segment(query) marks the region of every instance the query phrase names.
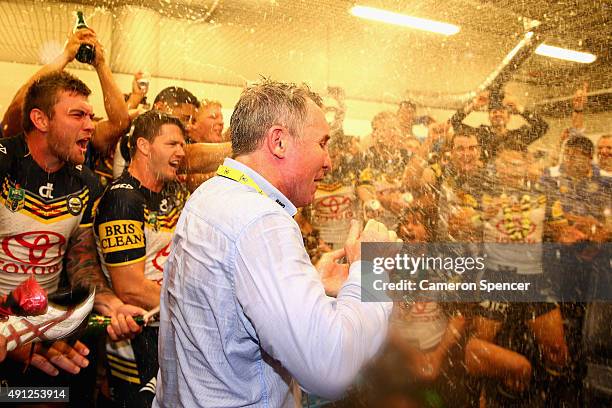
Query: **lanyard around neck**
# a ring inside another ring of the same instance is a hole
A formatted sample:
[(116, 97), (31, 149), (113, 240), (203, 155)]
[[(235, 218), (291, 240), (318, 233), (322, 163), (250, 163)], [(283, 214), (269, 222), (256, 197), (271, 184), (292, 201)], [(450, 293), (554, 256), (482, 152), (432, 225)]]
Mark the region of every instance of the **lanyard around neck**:
[(261, 195), (268, 196), (258, 185), (252, 178), (245, 174), (241, 171), (225, 165), (220, 165), (217, 170), (216, 174), (223, 177), (230, 179), (253, 188)]

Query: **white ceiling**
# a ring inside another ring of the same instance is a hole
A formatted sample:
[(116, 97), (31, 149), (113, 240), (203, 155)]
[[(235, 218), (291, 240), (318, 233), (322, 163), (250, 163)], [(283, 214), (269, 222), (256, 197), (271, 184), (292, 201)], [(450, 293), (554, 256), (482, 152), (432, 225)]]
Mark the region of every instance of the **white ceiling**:
[[(38, 1), (0, 2), (0, 60), (27, 63), (41, 63), (45, 49), (50, 54), (59, 49), (74, 24), (73, 11), (83, 8), (88, 24), (96, 30), (110, 57), (111, 67), (115, 72), (130, 73), (144, 69), (159, 77), (183, 79), (239, 86), (262, 75), (276, 79), (307, 82), (319, 90), (328, 85), (342, 86), (352, 99), (397, 101), (409, 93), (459, 93), (474, 90), (516, 44), (523, 30), (523, 16), (545, 20), (550, 24), (550, 43), (575, 48), (608, 46), (598, 50), (601, 58), (590, 68), (533, 55), (517, 76), (518, 80), (541, 88), (552, 96), (558, 96), (579, 81), (587, 78), (600, 89), (609, 86), (609, 1), (576, 2), (536, 0), (522, 5), (507, 1), (440, 0), (363, 0), (358, 3), (461, 25), (461, 32), (450, 37), (367, 21), (351, 16), (348, 11), (355, 2), (339, 0), (239, 0), (185, 0), (179, 1), (145, 0), (141, 1), (80, 1), (81, 5), (63, 2)], [(568, 26), (566, 19), (585, 16)], [(592, 41), (596, 33), (598, 42)]]

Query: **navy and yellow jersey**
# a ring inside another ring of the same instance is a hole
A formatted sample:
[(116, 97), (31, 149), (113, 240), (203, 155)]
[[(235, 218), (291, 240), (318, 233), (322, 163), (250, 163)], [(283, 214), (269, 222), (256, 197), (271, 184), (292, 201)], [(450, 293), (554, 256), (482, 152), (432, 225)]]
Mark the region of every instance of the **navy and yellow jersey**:
[(477, 129), (462, 123), (468, 114), (462, 108), (451, 117), (450, 121), (456, 133), (466, 128), (468, 132), (475, 132), (480, 146), (482, 150), (481, 160), (486, 163), (494, 159), (498, 151), (501, 151), (505, 146), (514, 149), (521, 149), (525, 148), (535, 141), (543, 136), (547, 132), (549, 127), (546, 121), (538, 115), (529, 111), (524, 111), (518, 114), (528, 123), (516, 129), (510, 129), (502, 136), (496, 134), (491, 126), (487, 125), (480, 125)]
[[(121, 266), (144, 262), (144, 274), (146, 279), (162, 284), (163, 268), (170, 251), (171, 238), (188, 194), (175, 183), (168, 184), (159, 194), (144, 187), (127, 170), (106, 189), (98, 207), (94, 224), (94, 231), (103, 271), (110, 278), (109, 267)], [(126, 395), (139, 395), (138, 391), (157, 373), (157, 359), (156, 348), (146, 355), (139, 355), (143, 338), (150, 334), (157, 339), (157, 327), (149, 327), (152, 332), (148, 334), (144, 332), (134, 339), (116, 342), (107, 341), (106, 347), (111, 385), (117, 398), (126, 400)], [(135, 342), (141, 346), (131, 347)]]
[(484, 224), (485, 242), (510, 243), (542, 243), (545, 224), (552, 225), (563, 225), (567, 223), (561, 203), (546, 187), (536, 183), (533, 187), (517, 188), (505, 188), (497, 184), (483, 194), (481, 203), (482, 211), (489, 214)]
[(143, 261), (145, 265), (145, 277), (150, 280), (161, 283), (163, 267), (168, 255), (172, 235), (187, 195), (182, 189), (171, 189), (172, 185), (157, 193), (142, 186), (138, 180), (125, 171), (122, 176), (113, 182), (107, 189), (99, 204), (95, 220), (94, 229), (98, 249), (105, 274), (109, 276), (108, 267), (127, 265)]
[(477, 237), (472, 237), (478, 240), (481, 233), (481, 224), (482, 200), (483, 192), (487, 190), (490, 184), (490, 180), (486, 176), (482, 170), (469, 175), (461, 175), (456, 173), (450, 165), (442, 167), (438, 164), (434, 164), (429, 168), (434, 172), (435, 178), (435, 183), (431, 186), (433, 194), (436, 194), (437, 210), (436, 222), (434, 224), (435, 238), (441, 242), (456, 241), (459, 237), (454, 237), (449, 233), (448, 222), (451, 215), (460, 211), (465, 215), (470, 217), (472, 222), (479, 232)]
[(569, 176), (562, 166), (546, 169), (540, 183), (545, 186), (553, 197), (558, 200), (562, 208), (565, 213), (580, 216), (590, 216), (603, 222), (609, 214), (611, 206), (612, 183), (605, 177), (601, 176), (599, 168), (595, 166), (592, 166), (591, 176), (581, 179), (579, 179)]
[(19, 135), (14, 137), (0, 140), (0, 293), (10, 291), (30, 275), (34, 275), (43, 288), (51, 292), (56, 291), (70, 239), (78, 228), (91, 228), (95, 206), (102, 193), (102, 187), (89, 169), (83, 166), (65, 165), (58, 171), (51, 173), (45, 172), (32, 158), (23, 135)]
[[(485, 264), (488, 269), (503, 270), (510, 268), (523, 275), (538, 275), (544, 273), (544, 248), (546, 226), (565, 226), (567, 222), (559, 201), (550, 196), (541, 185), (537, 184), (531, 187), (513, 188), (496, 185), (489, 191), (484, 193), (481, 201), (483, 225), (483, 237), (486, 260)], [(528, 245), (499, 245), (501, 244), (530, 244)]]

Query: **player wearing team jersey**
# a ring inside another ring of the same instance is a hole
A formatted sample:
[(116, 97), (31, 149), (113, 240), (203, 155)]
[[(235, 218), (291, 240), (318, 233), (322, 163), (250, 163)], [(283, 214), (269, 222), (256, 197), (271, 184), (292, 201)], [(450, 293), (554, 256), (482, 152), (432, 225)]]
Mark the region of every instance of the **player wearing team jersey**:
[[(177, 172), (181, 161), (185, 155), (185, 128), (178, 118), (155, 111), (149, 111), (136, 118), (130, 140), (130, 164), (120, 177), (113, 182), (105, 193), (98, 208), (94, 227), (103, 270), (110, 279), (114, 289), (122, 300), (148, 309), (158, 306), (160, 301), (160, 286), (173, 232), (187, 194), (176, 183)], [(143, 332), (130, 341), (107, 343), (107, 352), (112, 398), (118, 403), (133, 407), (150, 407), (155, 391), (155, 380), (158, 369), (157, 358), (158, 327), (153, 324), (144, 328)]]
[[(556, 303), (537, 303), (535, 298), (521, 298), (517, 296), (518, 301), (512, 302), (495, 299), (484, 299), (477, 307), (472, 321), (473, 333), (466, 347), (466, 365), (469, 373), (481, 378), (488, 407), (523, 406), (536, 407), (545, 405), (542, 384), (551, 384), (567, 364), (568, 353), (560, 310)], [(499, 282), (531, 282), (540, 290), (543, 274), (543, 239), (545, 227), (549, 228), (555, 237), (572, 233), (558, 201), (553, 202), (548, 192), (529, 182), (529, 154), (519, 145), (511, 147), (504, 147), (499, 150), (494, 162), (493, 177), (484, 190), (481, 199), (482, 234), (487, 279)]]
[[(7, 293), (32, 275), (50, 294), (56, 291), (62, 277), (66, 277), (70, 286), (96, 287), (95, 308), (97, 312), (113, 316), (112, 323), (108, 330), (112, 338), (116, 339), (140, 330), (132, 318), (124, 315), (143, 313), (142, 309), (124, 304), (116, 297), (108, 286), (97, 261), (92, 228), (92, 211), (102, 190), (92, 172), (82, 166), (86, 149), (93, 132), (92, 107), (88, 102), (89, 88), (78, 79), (64, 72), (58, 72), (39, 77), (27, 90), (24, 101), (24, 134), (0, 140), (0, 293)], [(77, 341), (72, 347), (62, 340), (51, 344), (20, 347), (9, 353), (9, 360), (0, 371), (4, 380), (10, 385), (43, 385), (46, 376), (36, 376), (36, 370), (30, 370), (23, 376), (21, 362), (27, 362), (51, 376), (56, 376), (61, 372), (75, 374), (88, 365), (89, 348)], [(71, 380), (65, 378), (54, 384), (66, 386)]]
[(87, 146), (88, 150), (86, 157), (85, 165), (91, 168), (105, 187), (108, 180), (112, 178), (112, 171), (108, 167), (109, 159), (112, 163), (112, 153), (116, 143), (129, 125), (128, 110), (123, 100), (123, 96), (114, 79), (109, 65), (106, 60), (104, 48), (99, 42), (96, 33), (90, 28), (84, 28), (70, 34), (61, 53), (54, 59), (42, 67), (18, 90), (5, 112), (2, 122), (4, 136), (14, 136), (22, 131), (22, 114), (25, 94), (30, 85), (46, 74), (62, 71), (74, 60), (81, 45), (86, 44), (95, 47), (95, 58), (92, 65), (97, 74), (103, 95), (104, 107), (107, 118), (94, 122), (94, 128), (91, 139)]

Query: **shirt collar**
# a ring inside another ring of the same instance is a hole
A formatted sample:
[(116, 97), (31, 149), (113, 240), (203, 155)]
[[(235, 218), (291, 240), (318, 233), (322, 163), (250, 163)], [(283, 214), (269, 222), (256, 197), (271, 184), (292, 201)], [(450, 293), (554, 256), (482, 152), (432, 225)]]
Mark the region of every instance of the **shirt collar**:
[(297, 213), (297, 208), (275, 187), (257, 172), (244, 164), (230, 158), (225, 158), (224, 165), (240, 171), (251, 178), (261, 189), (266, 195), (278, 204), (292, 217)]

